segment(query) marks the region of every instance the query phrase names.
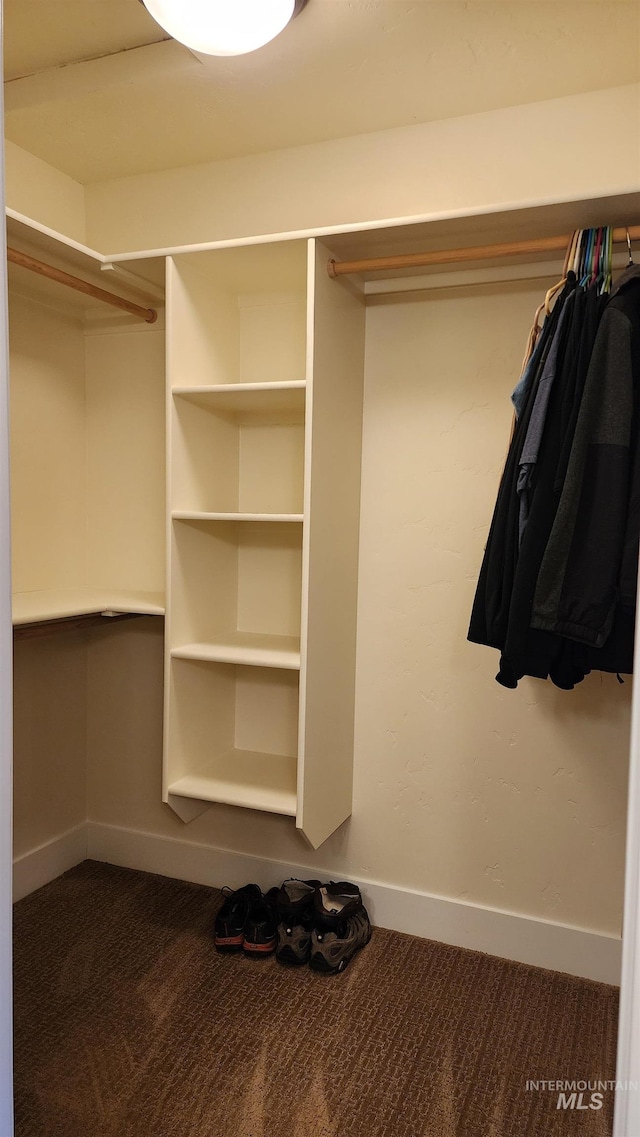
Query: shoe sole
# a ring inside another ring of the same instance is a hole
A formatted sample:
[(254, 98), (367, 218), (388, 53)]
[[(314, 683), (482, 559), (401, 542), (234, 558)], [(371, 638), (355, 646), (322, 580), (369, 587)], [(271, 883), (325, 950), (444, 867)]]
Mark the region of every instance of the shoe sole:
[(258, 943), (254, 943), (245, 939), (243, 947), (245, 955), (252, 956), (260, 958), (273, 953), (276, 950), (277, 942), (275, 938), (273, 940), (263, 944)]
[(244, 934), (225, 937), (215, 935), (214, 940), (216, 950), (222, 953), (237, 952), (242, 951), (244, 943)]

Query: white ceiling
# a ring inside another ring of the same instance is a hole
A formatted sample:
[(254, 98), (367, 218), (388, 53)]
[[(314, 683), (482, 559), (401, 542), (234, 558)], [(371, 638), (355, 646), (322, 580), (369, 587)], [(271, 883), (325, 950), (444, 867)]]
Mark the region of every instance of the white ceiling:
[(640, 79), (640, 0), (499, 0), (487, 3), (482, 0), (312, 0), (278, 39), (250, 56), (201, 62), (162, 32), (138, 0), (5, 0), (6, 137), (83, 183), (316, 142), (629, 83)]

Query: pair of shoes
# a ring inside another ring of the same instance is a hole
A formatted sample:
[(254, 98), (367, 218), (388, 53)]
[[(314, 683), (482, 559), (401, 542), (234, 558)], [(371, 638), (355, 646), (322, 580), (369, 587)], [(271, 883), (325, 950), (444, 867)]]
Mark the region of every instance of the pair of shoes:
[(291, 879), (284, 882), (277, 895), (278, 929), (277, 959), (282, 963), (299, 966), (308, 963), (314, 970), (334, 974), (344, 971), (357, 951), (366, 945), (372, 937), (371, 924), (358, 887), (348, 882), (322, 884), (315, 880), (304, 881)]
[(248, 957), (259, 958), (271, 954), (277, 949), (277, 923), (276, 900), (278, 889), (274, 887), (264, 895), (257, 884), (248, 884), (237, 890), (223, 889), (225, 900), (215, 919), (214, 930), (214, 940), (217, 951), (225, 953), (243, 951)]

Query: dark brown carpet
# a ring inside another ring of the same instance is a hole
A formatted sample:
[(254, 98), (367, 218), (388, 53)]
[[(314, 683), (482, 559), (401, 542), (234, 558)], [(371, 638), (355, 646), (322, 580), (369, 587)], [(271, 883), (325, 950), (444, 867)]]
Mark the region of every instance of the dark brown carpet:
[(272, 959), (255, 961), (215, 954), (209, 932), (221, 898), (218, 891), (88, 861), (15, 906), (17, 1137), (532, 1137), (604, 1137), (611, 1132), (613, 1095), (606, 1092), (602, 1110), (557, 1110), (557, 1093), (526, 1091), (526, 1079), (613, 1079), (618, 991), (609, 987), (384, 930), (376, 930), (371, 943), (341, 977), (284, 969)]

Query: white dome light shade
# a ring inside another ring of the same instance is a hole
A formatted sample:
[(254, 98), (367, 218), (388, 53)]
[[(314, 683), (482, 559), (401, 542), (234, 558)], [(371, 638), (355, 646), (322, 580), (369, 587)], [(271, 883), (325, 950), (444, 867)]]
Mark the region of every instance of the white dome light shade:
[(276, 37), (286, 26), (294, 13), (295, 0), (142, 0), (146, 7), (155, 20), (174, 38), (195, 52), (218, 56), (234, 56), (254, 51)]

